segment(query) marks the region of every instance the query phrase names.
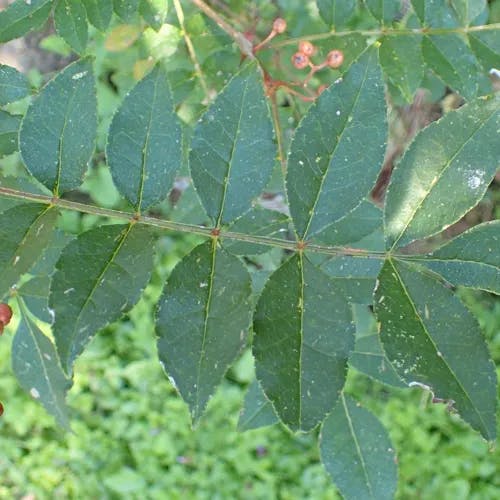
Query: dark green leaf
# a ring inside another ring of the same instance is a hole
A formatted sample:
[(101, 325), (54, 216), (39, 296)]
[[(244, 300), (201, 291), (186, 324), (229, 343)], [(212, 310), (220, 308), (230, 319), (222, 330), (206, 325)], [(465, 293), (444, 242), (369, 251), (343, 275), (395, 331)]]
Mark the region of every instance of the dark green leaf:
[(479, 202), (496, 172), (500, 155), (500, 142), (497, 137), (500, 126), (500, 96), (487, 98), (482, 98), (465, 105), (456, 111), (450, 112), (437, 122), (431, 124), (420, 133), (409, 148), (393, 173), (386, 198), (385, 215), (386, 240), (388, 247), (402, 247), (415, 240), (433, 235), (455, 222)]
[(379, 48), (379, 53), (380, 63), (386, 76), (391, 83), (398, 88), (406, 100), (411, 103), (416, 90), (420, 85), (424, 75), (424, 65), (422, 55), (422, 37), (418, 35), (413, 36), (384, 36), (381, 40), (381, 44)]
[(367, 7), (370, 12), (376, 19), (384, 24), (389, 24), (393, 22), (400, 12), (402, 8), (401, 4), (401, 0), (364, 0)]
[(397, 484), (397, 469), (394, 449), (387, 432), (377, 418), (352, 399), (342, 394), (333, 411), (322, 425), (320, 440), (321, 459), (325, 467), (343, 496), (347, 500), (377, 500), (392, 499), (395, 493)]
[(55, 26), (57, 33), (79, 54), (85, 51), (87, 43), (88, 33), (86, 11), (81, 0), (57, 0), (54, 16)]
[(17, 101), (29, 95), (30, 91), (30, 86), (26, 77), (14, 68), (9, 66), (0, 64), (0, 106)]
[(370, 48), (353, 64), (340, 81), (326, 89), (312, 106), (301, 122), (294, 136), (288, 161), (287, 188), (291, 214), (299, 237), (305, 239), (324, 231), (359, 205), (375, 182), (384, 157), (386, 134), (386, 114), (383, 83), (375, 48)]
[(383, 218), (383, 213), (376, 205), (364, 199), (353, 211), (329, 226), (316, 237), (318, 241), (325, 242), (330, 245), (343, 245), (355, 243), (373, 232), (382, 226)]
[(270, 402), (265, 395), (257, 380), (254, 380), (251, 384), (245, 396), (244, 405), (238, 421), (238, 431), (245, 431), (275, 424), (280, 421), (279, 420), (274, 411)]
[(371, 304), (377, 277), (380, 271), (382, 264), (381, 259), (377, 259), (361, 256), (343, 256), (332, 258), (327, 260), (321, 265), (321, 269), (327, 274), (334, 279), (335, 287), (343, 293), (347, 298), (351, 302), (362, 304)]
[(28, 271), (41, 254), (52, 238), (52, 231), (59, 213), (56, 208), (38, 204), (29, 204), (14, 207), (4, 212), (0, 220), (0, 297), (5, 295), (11, 287), (15, 285), (23, 274)]
[(493, 67), (498, 69), (500, 58), (500, 37), (497, 30), (487, 30), (489, 31), (477, 32), (471, 32), (469, 35), (469, 43), (476, 56), (486, 70), (490, 71)]
[(334, 405), (344, 384), (347, 368), (347, 358), (354, 345), (354, 328), (351, 311), (346, 299), (335, 287), (335, 282), (301, 255), (294, 255), (279, 268), (269, 279), (262, 293), (257, 306), (254, 321), (255, 334), (253, 348), (256, 361), (257, 377), (281, 420), (293, 430), (310, 430), (321, 422)]
[(113, 179), (119, 191), (140, 211), (166, 198), (173, 185), (175, 175), (181, 164), (181, 128), (174, 112), (171, 94), (164, 70), (158, 65), (131, 90), (114, 116), (110, 127), (106, 152)]
[(164, 0), (140, 0), (139, 9), (140, 14), (149, 25), (154, 29), (158, 31), (163, 25), (165, 21), (168, 9), (168, 2)]
[(429, 389), (435, 396), (454, 406), (465, 420), (488, 440), (494, 440), (496, 432), (496, 372), (477, 322), (464, 305), (453, 295), (452, 291), (420, 268), (412, 264), (388, 260), (379, 275), (379, 283), (375, 295), (376, 314), (381, 324), (381, 339), (387, 356), (402, 379), (410, 385), (417, 385)]
[(29, 314), (23, 302), (19, 298), (18, 302), (20, 306), (21, 316), (20, 324), (12, 343), (12, 368), (20, 384), (34, 399), (39, 400), (48, 412), (55, 417), (58, 423), (66, 429), (70, 428), (69, 422), (68, 409), (65, 402), (66, 394), (72, 384), (70, 380), (66, 378), (61, 368), (57, 354), (53, 344), (42, 332)]
[(450, 4), (450, 0), (434, 0), (430, 1), (426, 0), (411, 0), (415, 11), (421, 22), (426, 26), (438, 28), (456, 28), (459, 24), (456, 13)]
[(20, 37), (32, 30), (40, 28), (44, 24), (48, 17), (52, 6), (53, 0), (31, 0), (28, 2), (25, 0), (16, 0), (4, 10), (0, 12), (0, 43), (8, 41), (12, 39)]
[(0, 157), (10, 154), (18, 150), (18, 135), (22, 117), (17, 115), (12, 115), (5, 111), (0, 110)]
[(128, 22), (133, 20), (137, 13), (139, 4), (139, 0), (113, 0), (113, 5), (114, 11), (119, 17)]
[(353, 15), (356, 7), (356, 0), (317, 0), (318, 9), (321, 17), (330, 28), (338, 28), (345, 25)]
[(472, 24), (474, 20), (484, 12), (487, 8), (487, 0), (451, 0), (451, 5), (454, 10), (461, 25), (468, 26)]
[(53, 330), (57, 348), (63, 368), (69, 374), (75, 360), (98, 330), (118, 319), (138, 301), (142, 292), (149, 280), (153, 264), (153, 237), (150, 228), (136, 224), (130, 225), (110, 225), (98, 227), (81, 234), (64, 249), (57, 263), (57, 270), (52, 279), (49, 301), (50, 307), (54, 312), (55, 318)]
[[(229, 226), (228, 231), (246, 234), (273, 237), (281, 239), (286, 239), (290, 218), (281, 213), (256, 206), (242, 216)], [(240, 240), (224, 239), (223, 242), (224, 247), (232, 253), (240, 255), (255, 255), (263, 253), (269, 250), (268, 246), (249, 243)]]
[(29, 107), (21, 125), (20, 136), (20, 149), (23, 160), (30, 172), (43, 184), (57, 195), (79, 186), (94, 150), (97, 125), (97, 106), (93, 71), (91, 59), (86, 58), (69, 65), (45, 86)]
[(482, 289), (500, 295), (500, 221), (493, 221), (476, 226), (462, 234), (434, 252), (428, 257), (421, 261), (422, 264), (443, 276), (446, 280), (454, 285), (461, 285), (469, 287)]
[(349, 358), (349, 364), (359, 371), (385, 384), (397, 387), (408, 387), (403, 382), (388, 359), (383, 350), (380, 340), (376, 322), (374, 317), (370, 310), (365, 306), (357, 304), (352, 304), (353, 311), (356, 327), (356, 340), (354, 349)]
[(230, 223), (249, 209), (253, 201), (261, 192), (269, 179), (276, 160), (276, 147), (273, 136), (273, 130), (266, 98), (264, 93), (260, 71), (253, 62), (233, 77), (198, 123), (192, 140), (190, 156), (190, 167), (194, 185), (209, 216), (219, 225)]
[(105, 31), (108, 27), (111, 20), (112, 15), (113, 11), (113, 0), (81, 0), (86, 10), (87, 15), (89, 22), (101, 31)]
[(225, 373), (245, 344), (251, 317), (251, 288), (250, 277), (246, 269), (239, 259), (218, 248), (216, 241), (207, 241), (197, 247), (174, 268), (159, 302), (156, 324), (159, 356), (165, 370), (190, 408), (191, 414), (195, 422), (201, 417), (210, 398), (215, 391)]
[(460, 34), (449, 33), (444, 35), (433, 35), (424, 37), (422, 48), (424, 59), (427, 65), (449, 86), (461, 95), (468, 100), (491, 91), (491, 86), (486, 76), (466, 41), (466, 39)]

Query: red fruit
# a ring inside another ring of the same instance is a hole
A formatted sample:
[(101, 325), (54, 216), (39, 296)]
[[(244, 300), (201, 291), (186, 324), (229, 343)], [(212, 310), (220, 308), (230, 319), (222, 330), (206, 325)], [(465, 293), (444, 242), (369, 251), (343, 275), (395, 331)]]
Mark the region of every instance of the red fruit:
[(4, 412), (4, 408), (1, 402), (0, 403), (0, 417), (2, 416)]
[(300, 41), (299, 44), (298, 48), (299, 52), (309, 57), (313, 55), (315, 52), (315, 47), (311, 42), (307, 41)]
[(333, 68), (337, 68), (341, 66), (344, 60), (344, 56), (342, 51), (338, 50), (333, 50), (329, 52), (327, 56), (326, 61), (329, 67)]
[(12, 310), (9, 305), (8, 305), (4, 303), (0, 303), (0, 321), (2, 324), (2, 326), (6, 326), (10, 321), (12, 316)]
[(276, 33), (280, 34), (286, 31), (287, 25), (286, 21), (282, 18), (276, 18), (273, 23), (273, 29)]
[(296, 69), (302, 69), (308, 66), (309, 64), (309, 60), (308, 56), (300, 52), (296, 52), (292, 57), (292, 62)]

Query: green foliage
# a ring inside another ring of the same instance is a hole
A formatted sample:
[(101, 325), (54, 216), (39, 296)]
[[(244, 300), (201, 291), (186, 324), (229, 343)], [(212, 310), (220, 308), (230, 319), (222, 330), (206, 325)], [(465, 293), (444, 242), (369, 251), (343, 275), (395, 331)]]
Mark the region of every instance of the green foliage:
[[(42, 25), (52, 9), (57, 33), (77, 54), (86, 54), (59, 72), (32, 97), (27, 80), (12, 68), (0, 66), (0, 154), (9, 155), (6, 169), (14, 177), (1, 179), (0, 265), (2, 297), (17, 296), (18, 330), (12, 346), (12, 367), (21, 385), (67, 428), (72, 420), (64, 396), (78, 376), (78, 359), (96, 334), (121, 318), (148, 293), (148, 282), (155, 281), (156, 317), (146, 310), (151, 337), (156, 332), (159, 358), (166, 374), (189, 408), (193, 422), (202, 427), (210, 418), (211, 400), (240, 353), (253, 351), (256, 376), (244, 379), (250, 384), (239, 426), (243, 431), (279, 421), (293, 432), (304, 431), (313, 443), (321, 426), (321, 459), (345, 498), (391, 498), (396, 490), (395, 449), (381, 423), (356, 401), (371, 402), (349, 382), (350, 367), (389, 386), (422, 388), (491, 442), (496, 437), (496, 372), (478, 323), (454, 292), (457, 284), (498, 293), (500, 228), (495, 221), (474, 226), (448, 243), (445, 231), (481, 202), (498, 169), (500, 101), (487, 74), (499, 58), (498, 25), (487, 24), (487, 2), (413, 0), (410, 6), (394, 0), (354, 2), (317, 1), (318, 10), (293, 4), (283, 15), (289, 22), (289, 33), (303, 42), (308, 29), (319, 31), (309, 60), (294, 57), (308, 72), (301, 82), (290, 62), (297, 39), (285, 39), (273, 23), (278, 14), (272, 4), (254, 1), (260, 23), (240, 1), (229, 2), (224, 17), (200, 0), (188, 3), (175, 0), (171, 9), (153, 0), (102, 2), (64, 0), (16, 2), (0, 13), (0, 40), (10, 40)], [(370, 195), (394, 141), (387, 123), (398, 103), (411, 102), (432, 74), (466, 103), (418, 133), (390, 177), (383, 210)], [(169, 275), (155, 263), (164, 231), (196, 234)], [(131, 467), (123, 467), (104, 478), (105, 491), (122, 496), (154, 487)]]

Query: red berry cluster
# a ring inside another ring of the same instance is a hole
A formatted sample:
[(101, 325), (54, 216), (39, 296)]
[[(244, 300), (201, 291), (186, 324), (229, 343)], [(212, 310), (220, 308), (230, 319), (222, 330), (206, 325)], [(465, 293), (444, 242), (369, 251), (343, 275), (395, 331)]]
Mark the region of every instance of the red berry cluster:
[(309, 66), (311, 69), (311, 74), (308, 79), (317, 71), (326, 67), (334, 68), (335, 69), (340, 67), (344, 60), (344, 56), (342, 50), (333, 50), (328, 53), (324, 61), (317, 65), (313, 64), (310, 59), (316, 52), (316, 48), (310, 41), (299, 41), (298, 50), (292, 57), (292, 64), (298, 69), (303, 69)]
[[(6, 326), (10, 321), (12, 317), (12, 310), (9, 305), (8, 305), (4, 303), (0, 303), (0, 336), (3, 332), (4, 326)], [(4, 408), (2, 403), (0, 401), (0, 417), (2, 416), (4, 412)]]

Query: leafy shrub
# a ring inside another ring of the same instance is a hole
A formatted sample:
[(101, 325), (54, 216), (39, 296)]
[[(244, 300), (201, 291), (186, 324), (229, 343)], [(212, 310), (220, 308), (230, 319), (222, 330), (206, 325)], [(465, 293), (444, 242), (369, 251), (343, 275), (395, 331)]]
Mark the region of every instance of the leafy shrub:
[[(17, 1), (0, 13), (0, 40), (7, 41), (42, 26), (52, 11), (57, 33), (80, 57), (59, 72), (33, 97), (27, 78), (9, 66), (0, 67), (2, 154), (19, 153), (13, 176), (2, 178), (1, 269), (0, 292), (13, 297), (19, 323), (12, 347), (12, 367), (21, 385), (68, 429), (70, 418), (64, 399), (73, 382), (74, 364), (96, 333), (119, 319), (139, 301), (154, 273), (157, 238), (165, 230), (196, 235), (196, 244), (173, 269), (158, 300), (154, 321), (160, 362), (197, 424), (228, 369), (246, 347), (251, 345), (257, 373), (245, 400), (239, 427), (247, 429), (280, 421), (293, 432), (314, 432), (318, 427), (321, 459), (344, 498), (391, 498), (396, 490), (396, 452), (382, 424), (350, 395), (344, 384), (350, 367), (391, 386), (422, 389), (490, 441), (496, 438), (496, 372), (478, 323), (454, 292), (458, 285), (500, 293), (499, 221), (477, 224), (449, 241), (445, 232), (481, 201), (498, 169), (500, 101), (492, 86), (499, 49), (498, 24), (486, 24), (490, 11), (485, 1), (411, 1), (317, 1), (318, 16), (312, 3), (281, 2), (282, 13), (266, 3), (254, 2), (260, 14), (254, 17), (237, 1), (220, 13), (201, 0), (185, 5), (175, 0), (170, 11), (154, 0), (107, 2), (64, 0)], [(383, 206), (370, 196), (387, 155), (388, 111), (411, 100), (421, 86), (442, 97), (446, 87), (466, 102), (423, 129), (411, 143), (392, 174)], [(91, 214), (73, 236), (67, 233), (70, 211)], [(101, 181), (115, 188), (111, 203), (99, 187)]]

